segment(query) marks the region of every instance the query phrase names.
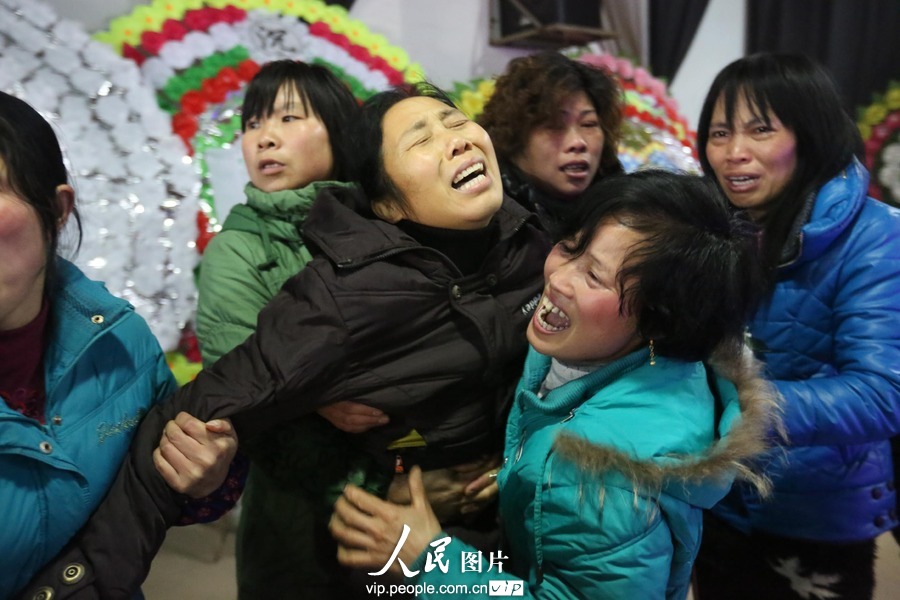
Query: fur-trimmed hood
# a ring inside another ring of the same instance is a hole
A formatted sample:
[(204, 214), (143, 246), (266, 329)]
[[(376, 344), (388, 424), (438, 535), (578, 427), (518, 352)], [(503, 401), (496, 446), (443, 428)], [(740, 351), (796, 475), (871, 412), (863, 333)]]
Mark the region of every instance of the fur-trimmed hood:
[[(563, 431), (556, 438), (554, 449), (561, 457), (573, 462), (592, 480), (603, 480), (610, 471), (621, 474), (636, 491), (655, 497), (664, 492), (694, 505), (709, 509), (727, 492), (733, 480), (743, 480), (755, 486), (763, 496), (769, 491), (769, 482), (764, 474), (753, 469), (754, 459), (769, 449), (773, 440), (784, 436), (780, 418), (781, 408), (780, 397), (774, 387), (761, 376), (762, 365), (746, 347), (741, 353), (720, 351), (710, 360), (709, 387), (717, 387), (715, 394), (719, 403), (717, 429), (718, 438), (704, 451), (693, 454), (674, 454), (639, 459), (618, 448), (593, 443), (587, 439)], [(732, 384), (736, 395), (729, 392)]]

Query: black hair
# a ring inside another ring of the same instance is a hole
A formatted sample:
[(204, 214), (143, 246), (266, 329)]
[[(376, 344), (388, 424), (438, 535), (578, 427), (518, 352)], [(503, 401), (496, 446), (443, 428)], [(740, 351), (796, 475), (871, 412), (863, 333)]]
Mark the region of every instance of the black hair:
[(386, 172), (383, 151), (383, 119), (387, 112), (394, 106), (403, 100), (418, 97), (432, 98), (452, 108), (457, 108), (451, 98), (441, 89), (428, 82), (419, 82), (393, 88), (374, 95), (364, 102), (353, 123), (352, 132), (354, 147), (351, 163), (351, 179), (359, 184), (364, 193), (358, 200), (366, 202), (355, 207), (357, 211), (368, 216), (372, 216), (371, 203), (388, 197), (407, 209), (407, 200)]
[[(55, 268), (55, 257), (58, 247), (60, 229), (59, 225), (64, 213), (57, 199), (56, 187), (68, 183), (68, 175), (58, 140), (51, 126), (40, 114), (24, 101), (0, 91), (0, 157), (6, 169), (6, 178), (0, 178), (0, 191), (9, 192), (27, 202), (37, 213), (45, 239), (47, 256), (45, 282), (45, 290), (49, 290), (54, 280)], [(72, 213), (77, 223), (77, 235), (76, 250), (80, 243), (82, 234), (81, 223), (77, 210), (73, 206)]]
[(745, 323), (757, 306), (762, 276), (756, 251), (756, 228), (751, 222), (733, 211), (714, 183), (703, 177), (652, 169), (605, 178), (587, 190), (580, 200), (575, 215), (566, 223), (562, 246), (566, 254), (577, 258), (589, 247), (600, 225), (608, 221), (617, 222), (641, 234), (642, 239), (629, 249), (616, 279), (620, 297), (620, 312), (635, 315), (637, 332), (646, 340), (653, 339), (657, 354), (688, 361), (705, 360), (718, 347), (728, 343), (736, 350), (742, 341)]
[(337, 180), (347, 179), (350, 145), (346, 130), (359, 104), (346, 85), (325, 66), (284, 59), (266, 63), (248, 84), (242, 106), (241, 129), (245, 132), (248, 120), (268, 117), (272, 113), (279, 91), (285, 89), (286, 103), (291, 104), (295, 101), (294, 94), (298, 94), (305, 110), (314, 114), (321, 120), (327, 131), (334, 163), (332, 177)]
[(764, 215), (759, 222), (764, 232), (762, 258), (770, 287), (774, 281), (774, 271), (781, 260), (781, 254), (796, 219), (804, 205), (822, 186), (850, 164), (855, 156), (862, 156), (862, 140), (856, 125), (844, 109), (834, 82), (826, 71), (806, 56), (793, 54), (758, 53), (732, 62), (717, 75), (706, 97), (701, 111), (697, 137), (699, 157), (704, 173), (715, 178), (706, 150), (713, 112), (720, 97), (724, 102), (724, 110), (728, 125), (732, 126), (737, 103), (743, 99), (753, 114), (769, 125), (774, 114), (796, 138), (796, 167), (786, 186), (767, 203)]

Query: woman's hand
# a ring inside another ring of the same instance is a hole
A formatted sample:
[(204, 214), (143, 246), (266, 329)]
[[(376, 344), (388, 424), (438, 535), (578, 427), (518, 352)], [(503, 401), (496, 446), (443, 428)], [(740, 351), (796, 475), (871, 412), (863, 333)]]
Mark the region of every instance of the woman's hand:
[(158, 447), (154, 450), (153, 459), (157, 470), (170, 487), (193, 498), (202, 498), (214, 492), (223, 484), (227, 476), (230, 464), (236, 453), (238, 445), (237, 436), (229, 419), (218, 419), (205, 423), (185, 412), (180, 412), (174, 420), (170, 420), (166, 425)]
[(376, 427), (387, 424), (389, 420), (388, 416), (380, 410), (363, 404), (350, 401), (341, 401), (323, 407), (317, 410), (318, 414), (330, 422), (333, 426), (347, 433), (362, 433)]
[[(428, 501), (441, 522), (445, 522), (457, 516), (476, 513), (485, 508), (498, 494), (498, 489), (494, 479), (501, 460), (498, 456), (490, 456), (479, 460), (448, 468), (431, 470), (421, 473)], [(407, 474), (397, 474), (392, 481), (387, 496), (389, 501), (399, 504), (409, 504)]]
[[(401, 505), (382, 500), (351, 484), (347, 485), (341, 497), (337, 501), (328, 527), (338, 544), (338, 559), (341, 564), (355, 568), (374, 568), (380, 571), (391, 561), (406, 524), (410, 530), (397, 556), (407, 567), (411, 566), (442, 529), (426, 497), (420, 467), (413, 467), (408, 478), (409, 504)], [(390, 566), (390, 571), (396, 574), (402, 574), (399, 566), (395, 560)]]
[(466, 499), (460, 510), (462, 515), (478, 513), (499, 496), (499, 488), (496, 481), (499, 465), (490, 468), (483, 472), (466, 486), (464, 493)]

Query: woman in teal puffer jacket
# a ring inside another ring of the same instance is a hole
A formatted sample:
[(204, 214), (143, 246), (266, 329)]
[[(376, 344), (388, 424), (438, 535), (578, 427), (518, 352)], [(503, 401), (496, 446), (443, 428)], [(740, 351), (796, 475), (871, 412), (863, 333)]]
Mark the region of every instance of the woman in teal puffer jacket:
[(763, 503), (753, 491), (738, 487), (712, 511), (704, 535), (704, 547), (697, 565), (699, 598), (869, 598), (873, 594), (875, 538), (897, 524), (890, 439), (900, 428), (900, 212), (867, 196), (868, 174), (853, 156), (862, 146), (857, 127), (843, 110), (837, 90), (825, 71), (803, 56), (758, 54), (733, 62), (717, 76), (704, 104), (698, 135), (701, 164), (735, 206), (746, 210), (761, 227), (767, 299), (749, 322), (753, 348), (766, 364), (767, 374), (785, 399), (785, 422), (790, 442), (766, 458), (766, 471), (773, 484), (773, 497)]
[(441, 531), (415, 477), (411, 477), (411, 506), (393, 505), (350, 486), (337, 504), (331, 527), (340, 544), (339, 559), (346, 564), (394, 570), (405, 575), (420, 597), (442, 597), (455, 590), (458, 596), (518, 586), (525, 596), (556, 598), (685, 598), (700, 540), (702, 512), (723, 497), (737, 475), (764, 489), (766, 483), (746, 468), (747, 462), (763, 450), (775, 423), (775, 394), (756, 374), (756, 368), (741, 344), (744, 320), (753, 306), (753, 288), (758, 282), (752, 228), (732, 215), (711, 184), (691, 176), (649, 171), (608, 178), (588, 192), (563, 241), (546, 260), (544, 295), (527, 329), (531, 347), (508, 422), (503, 465), (496, 475), (507, 545), (485, 558)]
[[(9, 598), (62, 549), (96, 509), (108, 491), (144, 414), (175, 390), (175, 383), (160, 346), (147, 325), (127, 301), (112, 296), (101, 283), (89, 280), (75, 265), (56, 255), (60, 233), (70, 218), (80, 224), (60, 147), (51, 126), (25, 102), (0, 91), (0, 505), (4, 513), (0, 536), (0, 598)], [(212, 446), (212, 455), (172, 454), (188, 447), (177, 441), (167, 444), (156, 463), (167, 485), (199, 499), (217, 488), (238, 444), (225, 421), (206, 427), (184, 416), (177, 421), (204, 452)], [(201, 458), (195, 465), (212, 464), (210, 486), (198, 478), (199, 487), (191, 487), (180, 459)], [(67, 565), (62, 581), (77, 581), (85, 576), (83, 565), (75, 560)], [(208, 509), (179, 496), (182, 520), (192, 508)]]

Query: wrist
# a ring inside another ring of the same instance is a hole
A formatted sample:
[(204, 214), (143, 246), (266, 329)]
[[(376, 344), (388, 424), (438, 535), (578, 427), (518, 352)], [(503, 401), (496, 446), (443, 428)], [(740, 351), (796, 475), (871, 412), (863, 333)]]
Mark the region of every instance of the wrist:
[[(432, 535), (425, 534), (414, 538), (412, 530), (398, 557), (408, 566), (412, 572), (422, 571), (426, 563), (428, 552), (431, 548), (431, 543), (437, 540), (448, 536), (448, 534), (439, 528), (435, 528)], [(407, 578), (412, 581), (418, 577)]]

